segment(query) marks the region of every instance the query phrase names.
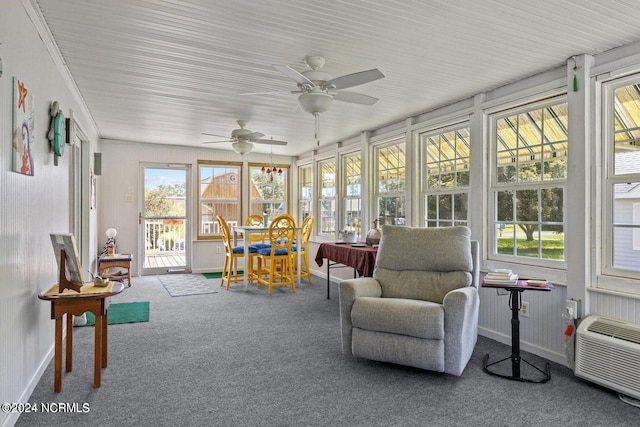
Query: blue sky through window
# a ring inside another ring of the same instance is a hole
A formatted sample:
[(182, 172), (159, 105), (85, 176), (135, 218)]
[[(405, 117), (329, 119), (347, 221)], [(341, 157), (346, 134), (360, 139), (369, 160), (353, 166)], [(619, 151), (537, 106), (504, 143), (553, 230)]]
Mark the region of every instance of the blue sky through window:
[(186, 171), (183, 169), (167, 169), (161, 168), (159, 169), (145, 168), (145, 189), (150, 190), (157, 189), (160, 185), (171, 186), (177, 184), (182, 184), (186, 183)]

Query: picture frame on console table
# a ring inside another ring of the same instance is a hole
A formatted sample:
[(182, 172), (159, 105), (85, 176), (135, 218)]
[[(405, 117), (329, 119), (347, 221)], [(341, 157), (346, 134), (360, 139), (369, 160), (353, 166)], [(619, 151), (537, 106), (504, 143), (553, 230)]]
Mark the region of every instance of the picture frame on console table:
[[(82, 285), (84, 283), (90, 282), (85, 275), (81, 265), (79, 255), (73, 234), (58, 234), (52, 233), (50, 236), (54, 252), (58, 265), (59, 270), (63, 267), (65, 271), (60, 271), (60, 276), (61, 278), (65, 277), (70, 283)], [(63, 262), (61, 255), (64, 251), (65, 258)]]

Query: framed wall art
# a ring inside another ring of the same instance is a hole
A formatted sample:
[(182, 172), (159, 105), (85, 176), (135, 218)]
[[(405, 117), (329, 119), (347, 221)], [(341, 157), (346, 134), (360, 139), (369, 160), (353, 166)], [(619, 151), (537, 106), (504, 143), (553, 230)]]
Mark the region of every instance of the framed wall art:
[(34, 176), (34, 162), (32, 154), (32, 146), (34, 142), (35, 132), (34, 101), (30, 88), (25, 82), (14, 76), (13, 117), (12, 156), (12, 167), (13, 171), (21, 174)]

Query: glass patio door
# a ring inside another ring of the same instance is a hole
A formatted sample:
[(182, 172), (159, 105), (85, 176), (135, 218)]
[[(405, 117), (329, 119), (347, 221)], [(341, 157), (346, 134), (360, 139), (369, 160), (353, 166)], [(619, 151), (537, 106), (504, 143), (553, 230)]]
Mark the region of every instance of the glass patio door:
[(189, 187), (190, 165), (150, 164), (141, 164), (142, 195), (139, 216), (140, 238), (141, 245), (139, 249), (140, 257), (143, 261), (142, 274), (163, 274), (175, 272), (190, 272), (190, 242), (189, 223), (190, 214)]

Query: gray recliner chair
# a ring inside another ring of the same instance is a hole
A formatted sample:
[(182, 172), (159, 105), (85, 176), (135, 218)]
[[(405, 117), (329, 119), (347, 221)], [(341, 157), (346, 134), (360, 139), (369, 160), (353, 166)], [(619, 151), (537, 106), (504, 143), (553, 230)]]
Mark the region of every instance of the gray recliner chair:
[(479, 281), (479, 255), (478, 242), (470, 240), (470, 229), (461, 226), (440, 228), (415, 228), (384, 225), (373, 276), (342, 281), (339, 286), (342, 342), (342, 352), (357, 357), (405, 365), (460, 376), (469, 361), (476, 343), (479, 305), (478, 285)]

